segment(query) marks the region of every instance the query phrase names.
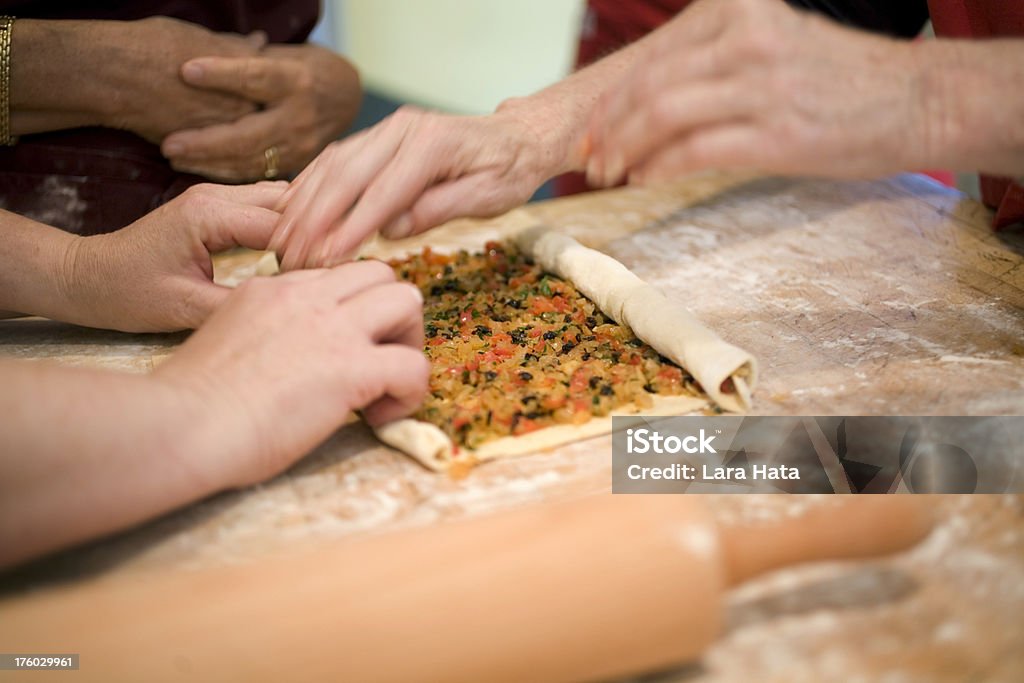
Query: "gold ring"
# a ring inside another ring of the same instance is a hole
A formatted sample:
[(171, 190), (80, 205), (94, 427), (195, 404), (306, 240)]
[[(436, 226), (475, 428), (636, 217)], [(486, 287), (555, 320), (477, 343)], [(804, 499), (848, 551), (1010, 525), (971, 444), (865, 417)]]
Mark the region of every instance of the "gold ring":
[(265, 150), (264, 155), (265, 166), (264, 177), (269, 180), (275, 179), (279, 173), (279, 151), (277, 146), (271, 146)]

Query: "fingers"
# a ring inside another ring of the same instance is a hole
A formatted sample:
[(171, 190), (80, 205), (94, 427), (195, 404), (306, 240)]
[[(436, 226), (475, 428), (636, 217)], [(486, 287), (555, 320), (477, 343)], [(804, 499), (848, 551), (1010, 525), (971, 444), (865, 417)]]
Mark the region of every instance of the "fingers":
[(181, 69), (182, 80), (195, 87), (231, 93), (260, 103), (272, 103), (284, 99), (299, 85), (309, 81), (310, 76), (303, 64), (295, 60), (260, 57), (201, 57), (184, 62)]
[(279, 213), (263, 207), (274, 204), (284, 189), (284, 183), (264, 183), (246, 187), (221, 187), (210, 185), (196, 186), (183, 195), (177, 206), (181, 216), (180, 220), (193, 228), (208, 251), (214, 253), (238, 246), (261, 250), (266, 248), (279, 217)]
[[(395, 284), (396, 277), (391, 267), (381, 261), (366, 260), (351, 263), (333, 269), (319, 269), (296, 271), (284, 274), (279, 279), (286, 281), (301, 281), (305, 279), (315, 280), (315, 288), (310, 295), (321, 297), (329, 301), (332, 305), (344, 302), (362, 292), (373, 289), (379, 286)], [(409, 298), (408, 292), (401, 292), (404, 297)]]
[(419, 198), (435, 179), (447, 175), (448, 154), (428, 143), (428, 146), (411, 146), (400, 147), (393, 158), (374, 177), (346, 217), (335, 226), (318, 253), (307, 254), (317, 261), (328, 263), (337, 262), (355, 249), (367, 236), (396, 219)]
[(429, 188), (415, 202), (412, 208), (380, 231), (381, 235), (389, 239), (400, 239), (423, 232), (458, 217), (488, 217), (498, 215), (526, 201), (535, 188), (523, 188), (520, 192), (511, 191), (501, 179), (486, 173), (466, 177)]
[(389, 345), (377, 348), (374, 362), (379, 391), (382, 397), (371, 403), (364, 409), (363, 416), (370, 425), (376, 426), (405, 416), (416, 410), (429, 389), (430, 363), (420, 350), (405, 346)]
[(366, 289), (347, 298), (342, 305), (346, 317), (367, 334), (375, 343), (400, 343), (421, 349), (423, 342), (422, 296), (417, 288), (407, 283), (391, 282)]
[(201, 190), (224, 200), (263, 208), (277, 211), (277, 206), (290, 186), (286, 181), (263, 181), (256, 183), (230, 186), (213, 184), (205, 184), (195, 187), (196, 190)]
[[(282, 269), (287, 270), (311, 265), (309, 255), (314, 249), (319, 250), (330, 231), (351, 208), (370, 183), (395, 155), (406, 133), (407, 121), (396, 114), (383, 122), (366, 134), (337, 143), (325, 150), (315, 162), (315, 169), (301, 175), (285, 210), (272, 242), (274, 249), (282, 255)], [(348, 235), (343, 244), (335, 250), (336, 262), (345, 257), (370, 234)]]
[(171, 162), (176, 170), (204, 175), (208, 177), (237, 182), (263, 177), (266, 169), (265, 151), (272, 146), (277, 146), (282, 167), (289, 167), (294, 161), (289, 142), (283, 141), (281, 131), (286, 129), (287, 110), (283, 107), (248, 114), (230, 123), (217, 124), (198, 129), (178, 131), (168, 136), (161, 145), (161, 151)]

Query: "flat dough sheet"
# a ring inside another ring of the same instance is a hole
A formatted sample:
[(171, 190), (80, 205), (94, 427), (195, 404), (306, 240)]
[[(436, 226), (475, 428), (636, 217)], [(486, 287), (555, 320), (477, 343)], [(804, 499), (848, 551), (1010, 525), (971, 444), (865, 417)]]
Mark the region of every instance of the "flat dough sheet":
[[(581, 244), (571, 237), (540, 227), (534, 227), (515, 235), (519, 247), (544, 269), (571, 282), (609, 317), (633, 330), (635, 335), (688, 371), (704, 387), (707, 397), (653, 395), (654, 406), (641, 410), (646, 415), (679, 415), (710, 408), (713, 402), (726, 411), (744, 412), (750, 408), (750, 397), (757, 380), (757, 361), (747, 352), (726, 342), (696, 319), (685, 307), (642, 280), (613, 258)], [(408, 454), (433, 470), (446, 471), (459, 464), (473, 464), (489, 460), (529, 454), (612, 432), (612, 416), (636, 414), (640, 411), (633, 406), (623, 406), (608, 416), (594, 418), (583, 424), (548, 427), (522, 436), (506, 437), (489, 442), (475, 450), (457, 449), (448, 435), (435, 425), (410, 418), (398, 420), (376, 428), (375, 432), (383, 442)]]

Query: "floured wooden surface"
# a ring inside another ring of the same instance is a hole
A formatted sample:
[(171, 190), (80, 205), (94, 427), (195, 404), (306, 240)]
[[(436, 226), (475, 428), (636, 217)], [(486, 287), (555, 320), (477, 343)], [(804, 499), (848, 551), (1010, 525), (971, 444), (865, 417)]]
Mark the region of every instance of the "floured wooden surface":
[[(462, 220), (418, 240), (445, 248), (474, 247), (538, 220), (619, 258), (637, 274), (679, 299), (727, 340), (750, 350), (761, 362), (762, 376), (753, 412), (791, 414), (995, 414), (1024, 413), (1024, 238), (991, 234), (985, 209), (914, 175), (869, 184), (706, 176), (669, 188), (620, 190), (540, 204), (487, 224), (483, 234)], [(937, 533), (921, 548), (892, 562), (789, 570), (736, 591), (730, 602), (731, 629), (696, 668), (665, 674), (665, 680), (747, 681), (752, 680), (1020, 680), (1024, 674), (1024, 502), (1020, 497), (935, 498), (944, 514)], [(363, 425), (351, 422), (308, 458), (263, 487), (222, 495), (124, 535), (53, 558), (0, 581), (0, 589), (14, 590), (56, 579), (74, 580), (166, 567), (192, 568), (251, 560), (267, 553), (285, 552), (299, 538), (332, 542), (350, 535), (425, 524), (538, 501), (610, 490), (610, 438), (594, 439), (533, 457), (484, 465), (460, 481), (434, 474), (377, 443)], [(88, 331), (41, 321), (0, 322), (0, 354), (145, 372), (185, 336), (144, 336)], [(724, 496), (713, 500), (722, 521), (797, 513), (809, 506), (828, 507), (828, 498)], [(223, 262), (228, 277), (253, 264), (252, 255), (235, 255)], [(373, 244), (369, 252), (383, 256), (407, 251), (411, 244)]]

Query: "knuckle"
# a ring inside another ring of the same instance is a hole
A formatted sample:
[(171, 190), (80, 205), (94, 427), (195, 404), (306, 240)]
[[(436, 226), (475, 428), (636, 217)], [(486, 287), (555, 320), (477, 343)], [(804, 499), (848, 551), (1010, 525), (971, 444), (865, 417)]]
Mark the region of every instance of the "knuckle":
[(648, 118), (650, 125), (656, 128), (665, 128), (671, 126), (675, 118), (676, 114), (675, 108), (672, 99), (662, 95), (655, 98), (652, 102), (648, 111)]
[(312, 91), (315, 83), (315, 78), (312, 70), (300, 62), (296, 62), (303, 67), (297, 71), (294, 81), (294, 87), (298, 90), (304, 92)]
[(214, 186), (208, 183), (203, 183), (192, 186), (182, 193), (182, 203), (191, 210), (204, 210), (209, 206), (214, 197)]

